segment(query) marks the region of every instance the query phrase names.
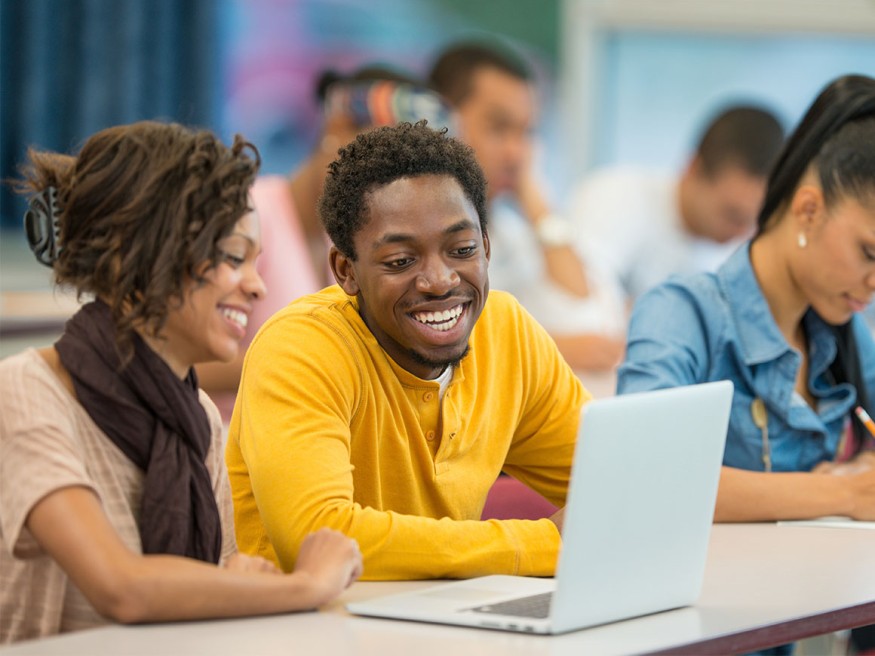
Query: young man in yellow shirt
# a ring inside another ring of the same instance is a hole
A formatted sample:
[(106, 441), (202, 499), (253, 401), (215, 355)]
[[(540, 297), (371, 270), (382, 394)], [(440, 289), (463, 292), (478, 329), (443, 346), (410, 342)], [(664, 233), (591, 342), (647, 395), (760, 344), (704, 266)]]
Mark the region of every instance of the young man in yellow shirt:
[(590, 398), (546, 333), (509, 294), (489, 291), (485, 181), (469, 147), (422, 124), (404, 124), (359, 135), (330, 167), (319, 212), (333, 244), (329, 257), (337, 285), (294, 302), (265, 323), (250, 346), (231, 423), (227, 459), (234, 500), (238, 545), (243, 552), (260, 554), (291, 570), (304, 535), (326, 525), (357, 539), (364, 557), (364, 579), (460, 578), (491, 573), (551, 576), (559, 550), (562, 512), (542, 520), (479, 520), (488, 490), (501, 470), (523, 481), (559, 507), (564, 505), (581, 406)]

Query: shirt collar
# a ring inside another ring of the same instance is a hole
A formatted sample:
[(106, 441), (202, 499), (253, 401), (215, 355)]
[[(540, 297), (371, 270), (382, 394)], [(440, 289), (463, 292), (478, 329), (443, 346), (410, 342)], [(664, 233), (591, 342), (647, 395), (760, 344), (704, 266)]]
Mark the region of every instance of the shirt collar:
[(752, 365), (774, 360), (791, 349), (776, 324), (754, 273), (750, 259), (749, 242), (740, 246), (716, 273), (722, 293), (728, 304), (734, 321), (743, 353), (745, 364)]

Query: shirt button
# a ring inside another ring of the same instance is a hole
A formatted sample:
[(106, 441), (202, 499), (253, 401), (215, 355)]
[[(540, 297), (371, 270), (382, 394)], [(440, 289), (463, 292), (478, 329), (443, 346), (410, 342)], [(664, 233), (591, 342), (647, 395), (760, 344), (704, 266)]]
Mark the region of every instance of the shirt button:
[(430, 391), (423, 394), (423, 399), (426, 403), (427, 402), (431, 401), (434, 395), (433, 392), (430, 392)]
[(428, 431), (426, 434), (426, 439), (429, 441), (433, 441), (435, 438), (435, 432), (433, 431)]

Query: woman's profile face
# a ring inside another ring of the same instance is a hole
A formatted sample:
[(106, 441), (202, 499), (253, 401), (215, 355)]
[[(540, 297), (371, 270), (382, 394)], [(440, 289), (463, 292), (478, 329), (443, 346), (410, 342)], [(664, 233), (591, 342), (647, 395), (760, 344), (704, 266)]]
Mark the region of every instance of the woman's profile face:
[(813, 309), (827, 322), (836, 325), (845, 323), (857, 312), (863, 311), (875, 296), (875, 201), (865, 204), (851, 197), (845, 197), (835, 202), (832, 208), (823, 211), (824, 217), (815, 224), (807, 235), (808, 245), (803, 251), (807, 251), (796, 271), (797, 282)]
[(241, 342), (246, 334), (248, 319), (255, 303), (266, 294), (264, 284), (256, 269), (256, 259), (261, 251), (261, 239), (259, 222), (256, 212), (250, 212), (239, 220), (230, 234), (217, 243), (220, 255), (218, 265), (203, 272), (204, 282), (189, 281), (184, 288), (182, 306), (172, 306), (162, 333), (163, 341), (158, 347), (159, 353), (176, 371), (184, 376), (193, 364), (215, 360), (230, 361), (237, 356)]

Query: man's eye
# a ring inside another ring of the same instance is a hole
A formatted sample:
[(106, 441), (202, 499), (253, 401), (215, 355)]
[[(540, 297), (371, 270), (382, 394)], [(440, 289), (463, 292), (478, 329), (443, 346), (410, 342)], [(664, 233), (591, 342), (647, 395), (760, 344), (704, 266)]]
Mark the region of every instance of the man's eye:
[(454, 251), (457, 256), (466, 257), (474, 254), (476, 250), (476, 246), (468, 246), (459, 248)]
[(395, 269), (402, 268), (406, 266), (412, 262), (412, 258), (399, 258), (387, 262), (386, 265), (387, 267)]

